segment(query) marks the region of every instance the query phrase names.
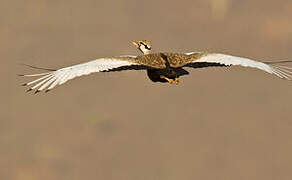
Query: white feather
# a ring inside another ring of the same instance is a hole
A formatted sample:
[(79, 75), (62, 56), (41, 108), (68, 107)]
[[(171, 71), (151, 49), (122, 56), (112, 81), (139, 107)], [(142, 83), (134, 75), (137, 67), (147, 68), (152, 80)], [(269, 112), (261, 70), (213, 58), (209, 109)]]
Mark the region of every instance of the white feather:
[[(43, 75), (44, 76), (31, 82), (24, 84), (26, 85), (30, 85), (36, 83), (38, 83), (36, 85), (29, 89), (35, 89), (39, 91), (41, 91), (48, 87), (48, 90), (50, 90), (56, 86), (64, 83), (71, 79), (84, 75), (87, 75), (91, 73), (105, 71), (125, 66), (138, 65), (138, 64), (125, 60), (121, 59), (117, 58), (103, 58), (84, 63), (67, 67), (54, 71), (48, 72), (48, 73), (25, 75), (23, 76), (39, 76)], [(122, 56), (124, 57), (135, 58), (135, 56)]]
[(245, 67), (250, 67), (259, 69), (269, 73), (274, 74), (281, 78), (284, 78), (290, 80), (292, 79), (292, 72), (289, 67), (272, 65), (267, 64), (257, 61), (246, 58), (222, 54), (207, 54), (195, 60), (191, 63), (202, 62), (216, 63), (229, 66), (230, 65), (237, 65)]
[(190, 55), (199, 53), (203, 53), (201, 52), (188, 52), (183, 54), (188, 55)]
[(136, 58), (138, 56), (128, 55), (123, 55), (118, 57), (125, 57), (132, 58)]

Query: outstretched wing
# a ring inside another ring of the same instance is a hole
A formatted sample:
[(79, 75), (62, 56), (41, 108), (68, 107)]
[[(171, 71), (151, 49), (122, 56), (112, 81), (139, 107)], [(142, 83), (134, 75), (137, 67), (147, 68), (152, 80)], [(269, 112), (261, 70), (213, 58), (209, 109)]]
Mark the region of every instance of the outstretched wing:
[[(197, 53), (184, 53), (190, 57), (194, 57), (193, 60), (183, 66), (188, 67), (199, 68), (213, 66), (224, 66), (239, 65), (245, 67), (250, 67), (259, 69), (265, 71), (269, 73), (274, 74), (281, 78), (292, 80), (292, 68), (290, 67), (283, 66), (277, 65), (279, 63), (265, 63), (253, 60), (246, 58), (222, 54), (209, 53), (205, 53), (200, 56), (193, 56), (193, 55), (199, 54)], [(278, 62), (281, 63), (283, 62)]]
[(20, 76), (33, 77), (40, 77), (35, 80), (28, 83), (22, 84), (25, 86), (34, 85), (28, 91), (36, 90), (35, 92), (37, 93), (45, 89), (46, 89), (46, 93), (47, 92), (55, 87), (55, 86), (63, 84), (69, 80), (73, 79), (73, 78), (81, 76), (90, 74), (96, 72), (114, 71), (132, 69), (139, 69), (144, 67), (137, 63), (135, 56), (122, 56), (114, 58), (102, 58), (91, 61), (84, 63), (63, 68), (44, 73), (38, 74), (32, 74), (22, 75)]

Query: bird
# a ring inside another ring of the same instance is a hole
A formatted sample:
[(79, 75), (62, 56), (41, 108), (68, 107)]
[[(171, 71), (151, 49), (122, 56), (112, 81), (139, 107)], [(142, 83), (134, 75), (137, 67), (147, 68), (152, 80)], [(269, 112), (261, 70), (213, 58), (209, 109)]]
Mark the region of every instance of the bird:
[(279, 65), (279, 64), (287, 61), (276, 62), (262, 62), (242, 57), (219, 53), (197, 52), (178, 53), (166, 52), (152, 52), (152, 48), (150, 42), (146, 40), (132, 41), (132, 43), (142, 54), (134, 56), (135, 55), (128, 55), (109, 57), (100, 58), (87, 62), (71, 66), (58, 69), (49, 69), (29, 66), (33, 68), (47, 70), (48, 72), (33, 74), (24, 74), (19, 76), (30, 77), (39, 77), (32, 81), (22, 85), (31, 87), (26, 92), (33, 91), (36, 93), (43, 92), (48, 92), (58, 85), (61, 85), (70, 80), (77, 77), (97, 72), (111, 72), (129, 70), (146, 70), (148, 78), (154, 82), (167, 83), (177, 85), (179, 84), (179, 77), (190, 74), (185, 68), (223, 67), (227, 67), (235, 65), (246, 67), (256, 68), (284, 79), (292, 80), (292, 68), (287, 66)]

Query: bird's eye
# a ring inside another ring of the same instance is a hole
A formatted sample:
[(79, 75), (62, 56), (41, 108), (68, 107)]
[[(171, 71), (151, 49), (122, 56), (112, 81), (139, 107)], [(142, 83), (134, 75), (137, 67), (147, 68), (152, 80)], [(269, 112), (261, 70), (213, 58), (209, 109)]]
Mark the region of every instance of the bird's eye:
[(142, 43), (144, 47), (148, 50), (151, 50), (151, 47), (146, 44)]

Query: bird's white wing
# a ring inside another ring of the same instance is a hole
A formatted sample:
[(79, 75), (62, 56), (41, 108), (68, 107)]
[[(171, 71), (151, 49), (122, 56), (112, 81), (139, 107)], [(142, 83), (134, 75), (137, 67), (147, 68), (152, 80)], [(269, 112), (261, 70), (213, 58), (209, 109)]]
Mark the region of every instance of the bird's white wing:
[[(246, 58), (233, 56), (229, 55), (212, 53), (208, 54), (208, 53), (203, 55), (198, 58), (193, 60), (190, 64), (195, 63), (210, 63), (219, 64), (227, 66), (233, 65), (237, 65), (245, 67), (250, 67), (259, 69), (278, 76), (278, 77), (290, 80), (292, 80), (292, 69), (291, 67), (281, 66), (276, 64), (278, 63), (265, 63), (253, 60)], [(191, 55), (194, 53), (184, 53), (187, 55)]]
[(60, 85), (74, 78), (96, 72), (108, 71), (114, 69), (124, 67), (136, 65), (140, 65), (134, 62), (135, 57), (133, 56), (121, 56), (123, 57), (113, 58), (102, 58), (91, 61), (84, 63), (63, 68), (45, 73), (38, 74), (34, 74), (20, 75), (22, 76), (33, 77), (37, 77), (41, 76), (41, 77), (35, 80), (25, 84), (23, 84), (24, 86), (33, 85), (28, 91), (35, 90), (36, 93), (41, 91), (47, 88), (46, 92), (54, 88), (55, 86)]

